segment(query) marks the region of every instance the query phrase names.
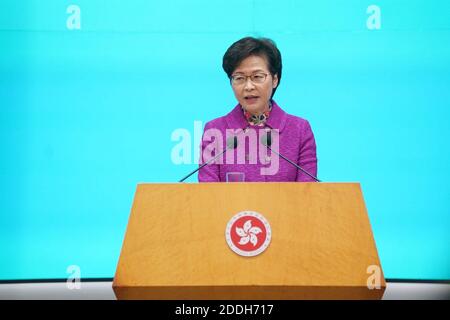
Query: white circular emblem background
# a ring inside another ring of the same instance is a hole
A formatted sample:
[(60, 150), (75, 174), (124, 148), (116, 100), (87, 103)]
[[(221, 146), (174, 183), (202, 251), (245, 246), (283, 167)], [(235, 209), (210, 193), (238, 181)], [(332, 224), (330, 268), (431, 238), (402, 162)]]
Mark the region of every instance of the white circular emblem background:
[[(262, 215), (254, 211), (242, 211), (233, 216), (229, 221), (226, 228), (225, 235), (227, 243), (231, 250), (237, 254), (243, 256), (249, 257), (258, 255), (265, 251), (269, 245), (271, 240), (271, 228), (269, 223), (266, 218)], [(231, 238), (231, 234), (232, 230), (231, 229), (234, 223), (239, 219), (246, 216), (251, 217), (257, 218), (264, 225), (266, 229), (266, 236), (264, 240), (262, 245), (257, 248), (257, 249), (252, 251), (248, 251), (242, 250), (236, 246), (233, 242)]]

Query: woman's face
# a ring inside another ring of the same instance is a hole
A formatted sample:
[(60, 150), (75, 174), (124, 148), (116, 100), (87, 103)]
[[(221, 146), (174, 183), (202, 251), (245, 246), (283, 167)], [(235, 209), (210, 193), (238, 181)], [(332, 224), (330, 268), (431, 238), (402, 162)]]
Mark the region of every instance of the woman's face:
[[(265, 111), (268, 107), (268, 103), (271, 97), (273, 89), (277, 87), (278, 81), (277, 75), (272, 76), (269, 71), (268, 65), (265, 58), (258, 56), (249, 56), (240, 63), (231, 76), (240, 81), (232, 81), (232, 87), (235, 95), (240, 104), (249, 112), (252, 114), (259, 114)], [(259, 83), (258, 78), (264, 77), (264, 74), (267, 75), (263, 83)], [(255, 82), (250, 78), (253, 74)], [(243, 79), (244, 83), (235, 83), (238, 82), (242, 82)]]

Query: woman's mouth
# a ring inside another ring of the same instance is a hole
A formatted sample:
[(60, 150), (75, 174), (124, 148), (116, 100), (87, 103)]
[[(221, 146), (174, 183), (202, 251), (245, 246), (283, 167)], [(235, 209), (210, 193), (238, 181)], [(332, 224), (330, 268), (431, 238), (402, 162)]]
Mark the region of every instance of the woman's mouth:
[(259, 98), (258, 96), (248, 96), (244, 97), (245, 101), (249, 104), (253, 104), (256, 103)]

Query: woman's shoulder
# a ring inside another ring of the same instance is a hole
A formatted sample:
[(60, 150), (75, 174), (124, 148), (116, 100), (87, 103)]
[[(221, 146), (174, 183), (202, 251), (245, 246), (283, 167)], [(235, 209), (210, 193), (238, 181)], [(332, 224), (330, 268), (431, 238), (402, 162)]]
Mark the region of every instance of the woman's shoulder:
[(304, 130), (310, 128), (310, 124), (308, 120), (302, 117), (295, 115), (287, 113), (286, 112), (286, 117), (287, 121), (286, 122), (287, 126), (299, 128)]
[(227, 125), (226, 118), (227, 117), (226, 115), (207, 121), (205, 124), (205, 129), (209, 129), (213, 128), (218, 129), (226, 129)]
[(231, 128), (240, 128), (247, 123), (241, 114), (239, 105), (237, 105), (227, 114), (209, 121), (205, 123), (205, 129), (213, 128), (221, 130), (223, 130)]
[(281, 128), (282, 129), (286, 128), (290, 131), (294, 130), (295, 131), (303, 131), (305, 127), (309, 127), (309, 121), (302, 117), (289, 113), (282, 108), (273, 100), (274, 107), (273, 111), (275, 117), (271, 120), (269, 115), (269, 121), (270, 125)]

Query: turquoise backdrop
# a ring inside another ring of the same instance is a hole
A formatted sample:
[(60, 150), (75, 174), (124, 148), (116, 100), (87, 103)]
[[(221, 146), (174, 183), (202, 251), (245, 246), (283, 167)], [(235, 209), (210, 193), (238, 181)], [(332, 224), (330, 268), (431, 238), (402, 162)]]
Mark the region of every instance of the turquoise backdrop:
[[(245, 36), (264, 36), (274, 39), (283, 55), (283, 75), (274, 100), (286, 111), (310, 120), (317, 142), (319, 178), (326, 182), (361, 182), (382, 265), (387, 278), (416, 279), (450, 279), (450, 156), (448, 139), (450, 135), (450, 0), (303, 1), (282, 0), (135, 0), (123, 1), (75, 0), (71, 1), (1, 0), (0, 5), (0, 210), (0, 280), (66, 278), (68, 265), (79, 265), (82, 278), (113, 277), (121, 247), (136, 186), (140, 182), (175, 182), (195, 167), (195, 127), (230, 111), (236, 102), (226, 76), (221, 67), (223, 53), (233, 42)], [(184, 128), (191, 138), (191, 160), (184, 164), (173, 163), (172, 150), (179, 142), (171, 135)], [(196, 175), (188, 181), (196, 182)]]

